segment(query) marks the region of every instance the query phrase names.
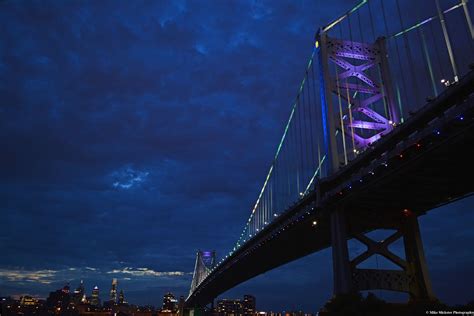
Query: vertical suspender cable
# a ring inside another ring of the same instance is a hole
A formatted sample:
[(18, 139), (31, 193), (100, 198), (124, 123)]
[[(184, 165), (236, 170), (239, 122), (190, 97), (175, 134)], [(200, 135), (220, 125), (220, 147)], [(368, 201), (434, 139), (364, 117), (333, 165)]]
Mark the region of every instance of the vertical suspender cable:
[[(310, 77), (308, 73), (307, 72), (308, 84), (307, 94), (308, 102), (308, 115), (307, 117), (309, 121), (310, 145), (311, 152), (310, 161), (309, 166), (310, 164), (310, 170), (312, 174), (314, 172), (313, 167), (315, 168), (314, 144), (313, 130), (313, 126), (312, 107), (314, 106), (311, 101), (311, 85), (314, 85), (314, 82), (310, 81)], [(313, 67), (313, 63), (312, 62), (311, 67), (312, 68)]]
[[(408, 104), (408, 99), (407, 92), (405, 76), (403, 69), (403, 66), (401, 60), (398, 43), (395, 38), (395, 44), (397, 56), (398, 63), (400, 70), (401, 75), (402, 77), (403, 93), (405, 97), (405, 100)], [(403, 122), (403, 111), (404, 107), (402, 106), (402, 102), (399, 93), (399, 89), (398, 80), (395, 80), (397, 92), (400, 111), (401, 122)], [(380, 0), (382, 11), (385, 29), (386, 37), (387, 39), (389, 34), (387, 22), (385, 13), (384, 2), (383, 0)], [(393, 76), (393, 71), (392, 74), (392, 78), (395, 79)]]
[[(300, 189), (299, 188), (299, 180), (300, 176), (299, 171), (299, 162), (298, 147), (297, 128), (296, 124), (296, 120), (295, 120), (291, 123), (293, 123), (293, 127), (292, 132), (293, 130), (294, 150), (295, 155), (294, 164), (296, 172), (296, 176), (295, 180), (296, 180), (295, 192), (295, 196), (297, 196)], [(299, 105), (299, 96), (298, 94), (297, 101)], [(298, 104), (296, 108), (299, 108)], [(297, 115), (297, 112), (295, 112), (295, 115)]]
[(335, 63), (334, 68), (335, 66), (335, 71), (336, 83), (338, 100), (339, 110), (339, 116), (342, 140), (343, 145), (344, 161), (344, 162), (346, 166), (348, 162), (347, 155), (346, 144), (344, 127), (343, 114), (341, 96), (340, 87), (339, 76), (337, 66)]
[[(304, 161), (303, 146), (302, 127), (301, 118), (302, 114), (301, 109), (304, 104), (304, 95), (301, 94), (302, 90), (300, 90), (298, 97), (298, 105), (297, 109), (298, 123), (297, 128), (299, 132), (299, 141), (300, 163), (301, 170), (300, 173), (300, 177), (298, 183), (297, 199), (298, 197), (299, 199), (300, 189), (300, 183), (304, 178)], [(298, 135), (296, 135), (297, 140), (298, 142)]]
[[(351, 134), (351, 135), (353, 154), (355, 157), (356, 153), (355, 139), (354, 132), (354, 128), (352, 122), (353, 122), (352, 107), (352, 101), (348, 85), (348, 78), (345, 79), (346, 85), (346, 93), (347, 107), (348, 111)], [(340, 34), (342, 40), (342, 28), (340, 25)], [(350, 32), (350, 39), (352, 45), (352, 39), (352, 32)], [(344, 137), (345, 130), (341, 130), (343, 137)], [(349, 28), (350, 30), (350, 21), (348, 17)], [(338, 91), (339, 96), (341, 96), (340, 91)]]
[(429, 22), (430, 28), (431, 37), (433, 41), (433, 45), (435, 52), (435, 56), (438, 66), (441, 78), (444, 79), (445, 77), (444, 68), (442, 63), (441, 60), (435, 35), (434, 36), (433, 25), (434, 24), (430, 23)]
[(428, 48), (426, 44), (426, 40), (422, 29), (418, 29), (418, 33), (420, 37), (422, 44), (425, 59), (429, 76), (431, 80), (434, 96), (437, 96), (438, 94), (434, 77), (432, 67), (430, 55), (428, 51)]
[[(298, 110), (299, 114), (298, 116), (299, 122), (300, 147), (300, 151), (301, 155), (300, 159), (301, 161), (301, 181), (303, 186), (305, 186), (305, 175), (306, 177), (305, 170), (305, 154), (307, 150), (307, 147), (305, 146), (306, 136), (305, 138), (306, 131), (304, 130), (305, 126), (304, 109), (306, 101), (305, 98), (304, 94), (305, 86), (303, 86), (303, 88), (300, 92), (300, 101)], [(297, 193), (300, 194), (301, 190)]]
[(374, 41), (376, 40), (375, 31), (373, 20), (372, 12), (370, 3), (372, 2), (370, 1), (368, 1), (368, 6), (370, 21), (372, 34), (373, 40)]
[[(311, 73), (313, 84), (313, 94), (314, 106), (317, 106), (318, 103), (316, 101), (316, 84), (314, 72), (314, 64), (315, 64), (314, 62), (311, 68)], [(317, 127), (323, 125), (321, 124), (317, 124), (320, 123), (318, 119), (318, 112), (315, 108), (315, 117), (314, 115), (316, 125), (315, 128), (316, 131)], [(320, 139), (320, 133), (316, 134), (318, 135), (315, 135), (316, 141), (316, 143), (319, 147)], [(319, 165), (319, 159), (318, 161), (318, 167)], [(320, 183), (316, 184), (317, 185)]]
[(444, 17), (444, 14), (441, 9), (439, 2), (439, 0), (435, 0), (437, 8), (438, 14), (443, 32), (444, 37), (449, 56), (453, 72), (455, 82), (459, 81), (458, 76), (457, 69), (452, 49), (446, 24)]
[(472, 39), (474, 40), (474, 28), (472, 23), (467, 5), (467, 0), (461, 0), (463, 7), (465, 15), (468, 28)]
[[(420, 101), (418, 87), (413, 61), (410, 48), (408, 41), (407, 35), (405, 32), (403, 35), (404, 40), (405, 48), (407, 54), (413, 85), (416, 102), (415, 101), (416, 105)], [(398, 0), (396, 0), (398, 15), (401, 28), (403, 30), (405, 29)]]
[(307, 168), (306, 167), (309, 161), (308, 156), (309, 149), (308, 146), (307, 136), (306, 109), (307, 98), (306, 97), (305, 92), (307, 89), (307, 77), (305, 72), (305, 84), (302, 91), (301, 90), (302, 98), (302, 106), (300, 109), (300, 114), (302, 118), (302, 126), (299, 127), (303, 129), (303, 138), (301, 139), (302, 145), (304, 151), (304, 155), (302, 171), (302, 181), (303, 187), (306, 187)]

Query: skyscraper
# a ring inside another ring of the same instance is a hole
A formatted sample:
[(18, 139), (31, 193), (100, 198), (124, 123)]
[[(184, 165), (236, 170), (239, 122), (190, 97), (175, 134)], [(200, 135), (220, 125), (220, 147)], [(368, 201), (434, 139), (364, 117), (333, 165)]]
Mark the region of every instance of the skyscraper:
[(219, 316), (236, 315), (242, 315), (243, 306), (242, 305), (242, 301), (238, 299), (222, 299), (217, 302), (217, 312)]
[(85, 294), (83, 279), (82, 281), (81, 279), (80, 284), (74, 291), (73, 294), (73, 301), (77, 304), (80, 302)]
[(100, 305), (99, 290), (98, 286), (95, 286), (93, 289), (92, 293), (91, 302), (90, 302), (92, 306), (96, 306), (96, 307)]
[(116, 304), (117, 302), (117, 288), (118, 282), (116, 278), (113, 278), (112, 282), (112, 286), (110, 292), (110, 301), (112, 304)]
[(123, 304), (121, 305), (128, 303), (125, 301), (124, 294), (123, 290), (120, 290), (119, 297), (119, 304)]
[(244, 299), (242, 303), (243, 310), (243, 314), (246, 315), (254, 315), (256, 311), (256, 300), (254, 296), (250, 295), (244, 295)]
[(175, 297), (172, 293), (166, 293), (163, 298), (162, 312), (176, 312), (177, 306), (177, 301)]

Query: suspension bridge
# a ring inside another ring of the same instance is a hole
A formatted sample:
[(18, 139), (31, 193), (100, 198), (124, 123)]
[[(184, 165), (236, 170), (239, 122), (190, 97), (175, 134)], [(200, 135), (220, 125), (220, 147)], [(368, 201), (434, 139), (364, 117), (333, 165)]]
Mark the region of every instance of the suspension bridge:
[[(418, 217), (441, 205), (460, 199), (474, 192), (472, 182), (474, 171), (471, 159), (474, 153), (474, 33), (468, 1), (440, 1), (364, 0), (329, 24), (318, 29), (311, 54), (281, 139), (260, 192), (243, 229), (231, 251), (217, 261), (215, 252), (198, 250), (190, 292), (185, 302), (188, 308), (205, 306), (226, 290), (269, 270), (325, 248), (332, 247), (334, 295), (366, 290), (381, 289), (408, 293), (411, 300), (434, 300), (418, 224)], [(359, 265), (374, 255), (383, 256), (395, 265), (398, 269), (363, 269)], [(349, 257), (348, 242), (352, 238), (366, 245), (366, 251), (353, 258)], [(388, 229), (393, 233), (383, 241), (373, 240), (366, 233), (378, 229)], [(398, 240), (403, 240), (404, 255), (400, 256), (390, 250), (389, 246)]]

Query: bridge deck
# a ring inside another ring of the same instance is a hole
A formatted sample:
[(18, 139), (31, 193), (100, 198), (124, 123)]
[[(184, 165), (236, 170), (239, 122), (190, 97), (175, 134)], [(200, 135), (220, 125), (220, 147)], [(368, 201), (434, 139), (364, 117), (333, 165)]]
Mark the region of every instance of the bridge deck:
[[(330, 246), (329, 213), (336, 208), (344, 208), (349, 215), (349, 226), (350, 236), (382, 227), (385, 220), (402, 215), (404, 208), (420, 215), (438, 206), (466, 196), (474, 191), (474, 168), (467, 168), (471, 165), (474, 152), (474, 72), (470, 71), (459, 83), (450, 87), (436, 99), (424, 107), (397, 129), (333, 176), (321, 182), (319, 196), (317, 192), (311, 192), (221, 264), (218, 269), (211, 274), (186, 301), (187, 306), (205, 305), (218, 295), (240, 283), (279, 266)], [(312, 225), (314, 219), (318, 221), (317, 227)]]

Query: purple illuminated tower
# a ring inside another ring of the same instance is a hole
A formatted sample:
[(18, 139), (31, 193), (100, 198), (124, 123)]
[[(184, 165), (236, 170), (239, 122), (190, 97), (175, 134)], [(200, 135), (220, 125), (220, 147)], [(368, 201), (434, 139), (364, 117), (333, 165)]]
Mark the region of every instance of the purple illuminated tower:
[(194, 291), (200, 284), (210, 273), (215, 266), (216, 262), (216, 256), (215, 251), (203, 251), (199, 250), (197, 253), (195, 267), (192, 281), (191, 285), (191, 289), (190, 293), (193, 293)]
[[(326, 139), (328, 152), (331, 157), (332, 168), (335, 172), (341, 163), (347, 164), (348, 157), (353, 157), (391, 131), (399, 122), (399, 117), (392, 90), (384, 38), (380, 38), (372, 44), (330, 38), (324, 31), (318, 35), (316, 45), (319, 49), (321, 80), (321, 96), (327, 131)], [(342, 131), (336, 138), (337, 130)]]

